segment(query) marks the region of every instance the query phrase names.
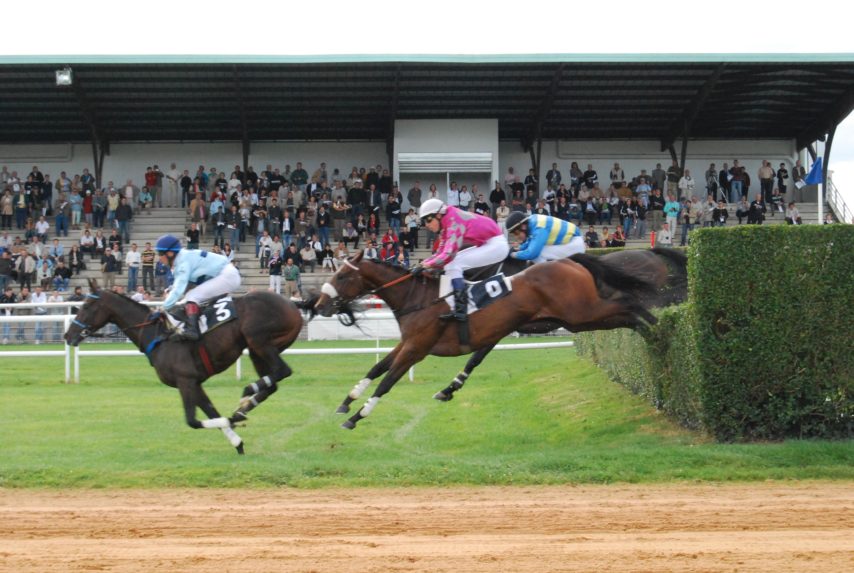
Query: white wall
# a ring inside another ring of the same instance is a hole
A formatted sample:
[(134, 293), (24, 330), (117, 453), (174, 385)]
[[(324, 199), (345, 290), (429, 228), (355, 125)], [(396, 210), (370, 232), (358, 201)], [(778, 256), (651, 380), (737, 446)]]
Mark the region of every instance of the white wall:
[[(523, 178), (530, 166), (530, 156), (517, 142), (497, 141), (497, 123), (493, 120), (457, 121), (401, 122), (395, 152), (492, 151), (497, 159), (497, 174), (452, 174), (462, 186), (476, 183), (487, 196), (494, 178), (501, 179), (511, 165)], [(233, 166), (242, 162), (240, 142), (227, 143), (160, 143), (114, 144), (105, 160), (104, 179), (121, 183), (130, 178), (139, 183), (147, 166), (157, 164), (165, 170), (173, 160), (179, 168), (194, 171), (201, 164), (230, 172)], [(615, 161), (619, 162), (629, 178), (644, 169), (650, 172), (658, 161), (666, 168), (670, 163), (669, 153), (660, 151), (658, 141), (604, 141), (572, 142), (551, 140), (542, 143), (542, 176), (544, 185), (545, 173), (556, 161), (566, 179), (571, 161), (577, 161), (583, 170), (590, 162), (599, 173), (600, 179), (607, 182), (609, 171)], [(388, 161), (384, 142), (266, 142), (253, 144), (249, 162), (260, 172), (268, 163), (281, 168), (288, 162), (293, 167), (299, 160), (310, 173), (324, 160), (330, 170), (338, 167), (346, 177), (353, 166), (386, 165)], [(791, 168), (796, 158), (793, 140), (736, 141), (689, 141), (687, 166), (699, 182), (711, 161), (720, 169), (722, 163), (738, 158), (755, 180), (762, 159), (769, 159), (776, 168), (782, 160)], [(26, 177), (34, 164), (55, 179), (63, 169), (71, 176), (86, 167), (93, 171), (91, 146), (87, 144), (0, 146), (0, 163)], [(436, 183), (441, 193), (445, 191), (445, 174), (408, 174), (399, 181), (403, 196), (416, 179), (420, 179), (425, 193), (430, 183)], [(484, 147), (493, 135), (494, 150)]]
[[(566, 182), (572, 160), (578, 163), (583, 172), (589, 162), (598, 173), (600, 182), (607, 186), (609, 179), (609, 173), (615, 162), (619, 162), (627, 178), (635, 177), (644, 168), (649, 174), (658, 162), (666, 170), (671, 163), (669, 151), (661, 152), (659, 141), (543, 141), (541, 161), (541, 186), (545, 186), (545, 174), (556, 162)], [(785, 162), (790, 173), (797, 157), (794, 140), (734, 140), (730, 141), (688, 140), (686, 167), (698, 183), (703, 180), (710, 163), (715, 163), (718, 171), (726, 161), (731, 167), (734, 159), (738, 159), (751, 176), (751, 194), (759, 188), (757, 173), (763, 159), (770, 160), (775, 170), (781, 162)], [(519, 142), (501, 141), (500, 146), (500, 163), (501, 181), (509, 167), (513, 166), (516, 174), (524, 178), (531, 166), (530, 154), (523, 151)], [(677, 153), (681, 153), (680, 142), (676, 142)]]
[[(456, 180), (461, 188), (465, 184), (470, 190), (475, 183), (487, 196), (499, 171), (498, 121), (494, 119), (461, 119), (459, 120), (399, 120), (395, 122), (395, 155), (402, 153), (462, 153), (485, 152), (492, 153), (493, 159), (492, 173), (450, 173), (450, 180)], [(404, 198), (417, 179), (421, 182), (424, 198), (431, 183), (435, 183), (441, 198), (446, 199), (447, 182), (445, 173), (421, 174), (407, 173), (398, 175), (399, 185)], [(394, 171), (398, 174), (398, 166), (395, 159)], [(408, 207), (408, 201), (404, 200), (404, 208)]]
[[(193, 174), (200, 164), (230, 173), (234, 166), (242, 163), (242, 147), (240, 142), (225, 143), (132, 143), (111, 145), (110, 154), (104, 159), (103, 183), (112, 180), (119, 185), (131, 177), (137, 184), (142, 181), (146, 167), (156, 164), (165, 172), (173, 161), (180, 170), (187, 169)], [(388, 165), (384, 142), (265, 142), (252, 144), (249, 164), (261, 172), (269, 163), (284, 170), (286, 163), (294, 167), (300, 160), (309, 174), (325, 160), (329, 171), (337, 167), (346, 178), (353, 166)], [(0, 164), (18, 172), (19, 176), (25, 177), (35, 165), (55, 180), (63, 169), (70, 177), (81, 172), (84, 167), (95, 173), (91, 144), (62, 145), (36, 145), (20, 146), (0, 145)]]

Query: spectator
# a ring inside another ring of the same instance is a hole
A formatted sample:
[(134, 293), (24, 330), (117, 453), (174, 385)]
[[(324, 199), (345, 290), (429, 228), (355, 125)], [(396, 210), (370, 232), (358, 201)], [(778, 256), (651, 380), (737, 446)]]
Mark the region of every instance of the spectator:
[(762, 224), (765, 218), (766, 208), (764, 201), (761, 194), (757, 194), (753, 202), (751, 202), (748, 212), (747, 223), (750, 224)]
[[(17, 294), (16, 296), (11, 285), (7, 284), (4, 288), (2, 294), (0, 297), (0, 304), (14, 304), (18, 302)], [(8, 345), (11, 328), (11, 322), (3, 322), (3, 336), (2, 345)], [(5, 316), (12, 316), (15, 311), (11, 308), (2, 308), (0, 311), (0, 315)]]
[(736, 215), (738, 219), (739, 225), (742, 224), (742, 219), (748, 218), (750, 210), (750, 206), (747, 201), (746, 197), (741, 197), (736, 210)]
[(695, 181), (691, 175), (690, 169), (686, 169), (683, 176), (678, 180), (678, 198), (680, 199), (692, 197), (695, 189)]
[[(29, 299), (29, 302), (36, 304), (44, 304), (48, 302), (46, 294), (41, 286), (36, 286)], [(35, 322), (34, 339), (36, 346), (42, 343), (44, 339), (44, 324), (41, 322)], [(39, 306), (32, 309), (32, 314), (41, 316), (48, 314), (47, 308), (43, 306)]]
[(353, 249), (357, 249), (359, 241), (359, 234), (354, 226), (352, 222), (347, 222), (342, 232), (342, 241), (345, 245), (348, 243), (352, 243)]
[(36, 283), (42, 290), (49, 290), (53, 279), (53, 273), (48, 262), (45, 260), (40, 263), (37, 262)]
[[(496, 207), (495, 212), (496, 221), (501, 229), (505, 230), (506, 219), (510, 216), (510, 209), (507, 205), (505, 199), (501, 199)], [(428, 229), (428, 245), (430, 244), (429, 239), (429, 235), (431, 234)]]
[(48, 235), (50, 227), (49, 223), (46, 220), (45, 216), (40, 216), (38, 221), (35, 224), (36, 231), (36, 235), (40, 240), (41, 242), (46, 243), (49, 239)]
[(141, 254), (142, 282), (145, 291), (151, 291), (155, 290), (154, 270), (155, 268), (156, 254), (150, 242), (146, 242), (145, 247)]
[(728, 211), (723, 200), (718, 202), (717, 207), (713, 211), (711, 217), (711, 226), (725, 226), (726, 222), (728, 218)]
[(195, 222), (192, 222), (189, 228), (186, 233), (187, 243), (187, 249), (198, 249), (200, 240), (200, 233)]
[(364, 251), (364, 259), (374, 261), (379, 261), (379, 254), (376, 243), (372, 241), (367, 246)]
[(123, 243), (130, 243), (130, 223), (133, 217), (133, 210), (126, 198), (122, 198), (118, 208), (116, 211), (115, 218), (121, 238)]
[(331, 246), (327, 243), (323, 248), (317, 255), (317, 257), (321, 264), (321, 269), (327, 269), (333, 272), (335, 271), (335, 254)]
[(656, 245), (666, 247), (672, 247), (672, 236), (667, 222), (664, 222), (660, 230), (656, 234)]
[(622, 227), (617, 226), (613, 234), (611, 235), (610, 242), (607, 246), (612, 248), (621, 247), (625, 247), (625, 236), (623, 232)]
[(547, 181), (547, 185), (554, 189), (558, 188), (561, 184), (562, 176), (557, 163), (553, 163), (551, 169), (547, 172), (546, 177)]
[(269, 262), (269, 289), (277, 294), (281, 294), (282, 264), (282, 260), (279, 253), (274, 253)]
[(672, 195), (678, 197), (681, 201), (682, 195), (679, 190), (679, 184), (683, 176), (683, 171), (677, 160), (673, 159), (671, 164), (666, 173), (667, 191), (668, 195)]
[(692, 197), (691, 200), (685, 199), (681, 213), (682, 230), (680, 246), (687, 246), (689, 232), (693, 229), (697, 216), (697, 206), (696, 197)]
[(172, 285), (172, 274), (169, 265), (164, 264), (158, 260), (155, 265), (155, 284), (156, 296), (159, 297), (163, 296), (165, 289)]
[(101, 259), (101, 268), (103, 279), (103, 288), (111, 289), (115, 284), (115, 276), (118, 269), (118, 263), (116, 258), (113, 253), (112, 249), (107, 248)]
[[(309, 242), (306, 242), (303, 246), (299, 253), (302, 263), (302, 267), (303, 271), (314, 273), (316, 271), (317, 259), (316, 253)], [(288, 257), (293, 259), (289, 252)]]
[(803, 225), (802, 220), (798, 210), (795, 205), (795, 201), (790, 201), (787, 207), (785, 221), (786, 219), (787, 224), (794, 225)]
[(133, 243), (125, 258), (125, 263), (128, 270), (128, 291), (132, 292), (136, 290), (139, 270), (142, 265), (142, 257), (138, 249), (137, 243)]
[(12, 280), (13, 261), (12, 260), (11, 254), (7, 248), (0, 255), (0, 292), (4, 291), (7, 285), (11, 284)]
[(338, 247), (335, 251), (335, 266), (336, 270), (342, 267), (347, 259), (350, 257), (350, 253), (343, 241), (338, 243)]
[(264, 274), (268, 268), (268, 264), (272, 254), (272, 247), (273, 241), (266, 230), (258, 238), (256, 254), (260, 262), (260, 273)]
[[(200, 191), (196, 191), (195, 196), (190, 202), (189, 209), (190, 219), (192, 223), (194, 223), (199, 230), (200, 238), (204, 238), (206, 229), (206, 221), (208, 216), (207, 207)], [(198, 246), (198, 241), (195, 242)]]
[(154, 198), (148, 186), (143, 186), (138, 197), (138, 205), (136, 211), (141, 213), (144, 209), (150, 216), (154, 201)]
[[(63, 323), (58, 321), (57, 321), (53, 323), (53, 334), (52, 339), (55, 341), (62, 341)], [(47, 300), (48, 303), (60, 303), (64, 302), (61, 294), (57, 290), (53, 290)], [(48, 313), (55, 316), (66, 314), (65, 310), (61, 307), (53, 307), (49, 309)]]
[(17, 265), (18, 281), (21, 289), (25, 288), (29, 289), (32, 288), (32, 283), (36, 270), (36, 261), (26, 250), (21, 249)]
[(422, 191), (420, 185), (420, 181), (415, 181), (415, 182), (412, 188), (410, 188), (407, 194), (407, 199), (411, 207), (416, 211), (421, 206), (422, 202)]
[(294, 260), (289, 257), (283, 270), (283, 274), (285, 281), (285, 296), (291, 298), (300, 297), (298, 283), (300, 276), (300, 271)]
[(599, 236), (595, 229), (595, 227), (591, 225), (588, 230), (585, 234), (585, 242), (588, 248), (596, 248), (600, 246), (600, 241)]

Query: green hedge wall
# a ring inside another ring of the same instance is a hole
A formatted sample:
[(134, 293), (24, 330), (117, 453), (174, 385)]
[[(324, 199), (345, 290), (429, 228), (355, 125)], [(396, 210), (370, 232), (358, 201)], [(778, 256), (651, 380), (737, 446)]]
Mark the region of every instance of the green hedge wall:
[(706, 426), (719, 440), (774, 439), (789, 437), (852, 437), (854, 402), (854, 226), (838, 225), (784, 226), (746, 226), (728, 229), (702, 229), (693, 234), (689, 251), (689, 302), (694, 308), (699, 364), (702, 380), (700, 397)]
[(659, 312), (660, 322), (647, 340), (628, 330), (588, 333), (578, 336), (578, 352), (590, 356), (614, 378), (688, 427), (704, 427), (721, 441), (776, 439), (795, 437), (850, 438), (854, 435), (854, 226), (780, 226), (701, 229), (693, 233), (689, 252), (689, 303)]

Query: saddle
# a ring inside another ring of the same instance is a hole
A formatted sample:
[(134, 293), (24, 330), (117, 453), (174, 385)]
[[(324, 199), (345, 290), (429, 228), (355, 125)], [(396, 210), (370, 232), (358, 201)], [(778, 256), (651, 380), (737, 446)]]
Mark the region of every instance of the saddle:
[[(211, 301), (201, 306), (200, 310), (199, 327), (200, 333), (203, 334), (237, 318), (237, 312), (231, 295), (226, 295)], [(169, 312), (165, 313), (169, 324), (172, 329), (182, 332), (187, 318), (184, 305), (179, 305)]]

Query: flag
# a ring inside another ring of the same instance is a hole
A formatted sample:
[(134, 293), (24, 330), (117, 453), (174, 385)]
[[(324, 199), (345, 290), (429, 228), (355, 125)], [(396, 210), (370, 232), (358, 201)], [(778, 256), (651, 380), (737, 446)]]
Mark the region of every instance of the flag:
[(806, 184), (810, 185), (819, 184), (823, 184), (823, 176), (822, 159), (820, 156), (815, 162), (812, 167), (810, 171), (804, 180)]

